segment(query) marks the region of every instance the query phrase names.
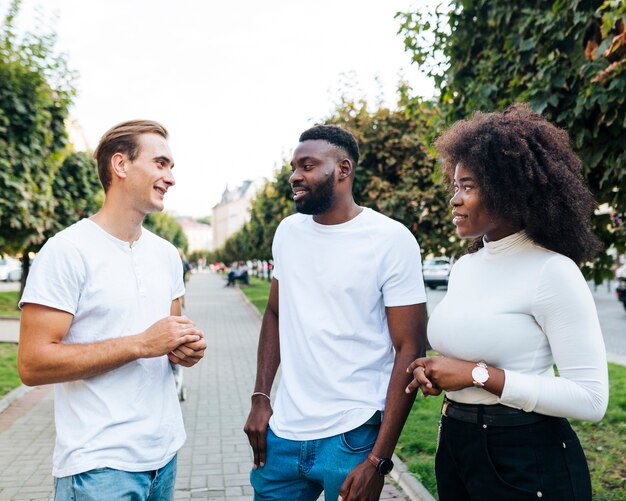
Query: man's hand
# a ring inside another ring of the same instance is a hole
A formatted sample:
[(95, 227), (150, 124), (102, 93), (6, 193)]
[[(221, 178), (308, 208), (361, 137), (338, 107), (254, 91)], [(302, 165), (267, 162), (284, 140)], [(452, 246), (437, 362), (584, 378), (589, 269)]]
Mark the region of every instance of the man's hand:
[(384, 484), (384, 477), (379, 474), (373, 464), (366, 460), (355, 467), (349, 474), (344, 481), (340, 489), (338, 501), (378, 501)]
[(66, 312), (41, 305), (29, 303), (24, 305), (22, 313), (18, 361), (19, 372), (24, 383), (32, 386), (36, 385), (65, 382), (94, 377), (108, 372), (137, 359), (162, 356), (171, 352), (186, 344), (190, 344), (191, 349), (199, 352), (192, 355), (196, 357), (200, 356), (205, 345), (202, 334), (188, 318), (177, 316), (170, 316), (159, 320), (142, 333), (128, 336), (114, 337), (99, 342), (86, 344), (66, 344), (62, 342), (71, 324), (73, 316)]
[(207, 344), (204, 338), (197, 341), (181, 345), (175, 350), (168, 354), (168, 357), (171, 362), (187, 367), (191, 367), (199, 362), (203, 358)]
[(157, 357), (170, 353), (177, 349), (182, 345), (198, 342), (203, 338), (203, 333), (197, 329), (193, 322), (188, 318), (180, 316), (168, 316), (156, 322), (145, 331), (138, 335), (140, 341), (140, 358), (146, 358)]
[(252, 396), (252, 406), (246, 423), (244, 427), (244, 431), (248, 437), (251, 446), (253, 450), (254, 460), (254, 466), (255, 470), (259, 466), (264, 467), (266, 460), (266, 443), (268, 426), (270, 418), (273, 413), (270, 400), (262, 394)]

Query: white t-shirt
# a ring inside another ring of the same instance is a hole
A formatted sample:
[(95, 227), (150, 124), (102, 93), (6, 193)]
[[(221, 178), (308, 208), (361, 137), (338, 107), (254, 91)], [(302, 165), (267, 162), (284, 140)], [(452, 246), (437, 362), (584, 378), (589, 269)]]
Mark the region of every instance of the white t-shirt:
[(273, 244), (274, 276), (279, 282), (279, 322), (281, 369), (282, 373), (270, 425), (273, 432), (280, 437), (297, 440), (309, 440), (327, 437), (342, 433), (361, 425), (377, 410), (383, 410), (394, 359), (394, 352), (388, 328), (385, 308), (423, 303), (426, 299), (421, 272), (420, 250), (415, 238), (403, 225), (370, 209), (365, 209), (357, 216), (344, 224), (324, 225), (316, 223), (311, 216), (296, 214), (285, 218), (277, 228)]
[[(433, 312), (428, 325), (428, 338), (433, 349), (448, 357), (472, 361), (482, 361), (505, 370), (505, 382), (501, 399), (483, 389), (473, 387), (447, 393), (450, 399), (461, 403), (484, 404), (500, 403), (527, 411), (533, 411), (547, 415), (596, 421), (602, 418), (608, 402), (608, 379), (606, 355), (594, 301), (585, 280), (575, 263), (565, 256), (545, 249), (532, 242), (523, 231), (500, 240), (485, 243), (485, 248), (461, 258), (452, 268), (447, 294)], [(552, 366), (556, 363), (560, 377), (555, 377)]]
[[(71, 313), (74, 317), (63, 344), (95, 343), (112, 338), (138, 334), (157, 321), (169, 315), (172, 300), (184, 295), (181, 260), (175, 247), (143, 228), (140, 240), (131, 245), (112, 236), (89, 219), (84, 219), (57, 234), (46, 243), (34, 261), (20, 304), (36, 303)], [(186, 437), (172, 373), (167, 356), (135, 360), (100, 376), (55, 385), (55, 416), (57, 436), (53, 458), (53, 476), (63, 477), (102, 467), (108, 467), (128, 471), (144, 471), (158, 469), (166, 464), (183, 444)]]

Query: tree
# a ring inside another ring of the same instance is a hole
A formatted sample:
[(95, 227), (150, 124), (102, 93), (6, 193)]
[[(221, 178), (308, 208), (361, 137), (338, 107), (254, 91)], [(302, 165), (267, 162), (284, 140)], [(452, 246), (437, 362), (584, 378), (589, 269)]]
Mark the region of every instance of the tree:
[(88, 217), (98, 211), (104, 199), (104, 194), (97, 173), (96, 161), (88, 154), (83, 152), (75, 152), (68, 155), (63, 161), (59, 169), (51, 181), (51, 188), (54, 205), (53, 213), (40, 240), (31, 241), (24, 250), (22, 260), (23, 268), (21, 286), (23, 290), (30, 267), (29, 253), (38, 251), (48, 238), (84, 217)]
[[(413, 12), (399, 14), (406, 46), (417, 63), (428, 68), (439, 89), (439, 102), (446, 124), (467, 117), (477, 110), (490, 111), (503, 108), (515, 101), (527, 101), (533, 109), (569, 132), (576, 150), (584, 164), (583, 173), (599, 204), (607, 204), (620, 214), (626, 212), (626, 190), (618, 188), (626, 184), (626, 152), (622, 144), (626, 126), (626, 3), (622, 0), (566, 0), (526, 2), (514, 8), (510, 2), (487, 0), (451, 0), (448, 8), (438, 7), (433, 13)], [(626, 248), (626, 231), (611, 227), (608, 214), (594, 217), (594, 229), (607, 246), (614, 245), (623, 253)], [(609, 256), (599, 257), (594, 269), (586, 272), (598, 280), (608, 273)]]
[(202, 261), (205, 263), (207, 262), (209, 255), (209, 251), (205, 249), (201, 249), (203, 250), (195, 250), (189, 253), (188, 260), (191, 263), (197, 263), (198, 261)]
[[(424, 254), (440, 254), (457, 255), (461, 250), (462, 242), (455, 238), (450, 220), (449, 195), (436, 169), (436, 164), (431, 146), (441, 121), (439, 110), (433, 103), (409, 98), (410, 89), (402, 83), (399, 88), (400, 97), (397, 108), (393, 110), (383, 107), (369, 112), (366, 102), (342, 99), (337, 108), (324, 122), (344, 126), (353, 132), (359, 144), (361, 156), (356, 172), (354, 194), (357, 203), (377, 210), (405, 224), (418, 239)], [(223, 248), (213, 253), (214, 259), (226, 262), (251, 258), (270, 259), (272, 239), (279, 222), (294, 211), (291, 188), (289, 182), (290, 166), (286, 163), (276, 174), (276, 180), (267, 184), (252, 203), (250, 221), (226, 242)]]
[(212, 223), (212, 216), (208, 215), (209, 216), (204, 216), (196, 219), (197, 222), (204, 224), (211, 225)]
[(50, 227), (46, 232), (45, 236), (50, 237), (79, 220), (94, 214), (100, 209), (104, 200), (104, 193), (98, 177), (96, 163), (92, 156), (84, 152), (75, 152), (69, 154), (63, 161), (59, 170), (52, 181), (52, 193), (55, 200), (54, 216)]
[(274, 234), (281, 220), (295, 212), (295, 206), (293, 200), (293, 194), (289, 180), (291, 173), (289, 162), (284, 162), (282, 169), (275, 171), (275, 182), (267, 182), (257, 195), (251, 207), (250, 221), (246, 224), (250, 237), (248, 246), (252, 252), (251, 258), (266, 260), (272, 259), (271, 248)]
[(401, 97), (395, 110), (382, 107), (370, 112), (365, 101), (342, 101), (328, 121), (346, 127), (354, 133), (359, 145), (361, 156), (356, 172), (354, 193), (357, 203), (374, 209), (406, 225), (417, 238), (424, 254), (459, 254), (463, 243), (454, 237), (454, 232), (450, 220), (449, 194), (437, 169), (432, 144), (440, 127), (441, 119), (438, 107), (429, 101), (409, 98), (410, 89), (402, 83), (398, 90)]
[(60, 166), (67, 139), (64, 124), (74, 92), (72, 84), (74, 76), (67, 68), (65, 57), (53, 54), (55, 35), (26, 34), (20, 40), (16, 35), (13, 22), (19, 10), (19, 0), (13, 0), (0, 27), (0, 193), (0, 248), (4, 252), (18, 252), (43, 242), (46, 232), (52, 225), (55, 201), (52, 195), (52, 182)]
[(226, 241), (221, 249), (215, 250), (211, 255), (211, 260), (229, 263), (239, 260), (257, 259), (268, 260), (272, 258), (271, 247), (275, 230), (282, 219), (295, 211), (292, 198), (293, 194), (289, 183), (290, 167), (286, 162), (282, 168), (276, 171), (274, 180), (266, 182), (262, 189), (258, 192), (251, 204), (250, 213), (250, 220), (237, 232)]
[(172, 244), (186, 253), (188, 248), (188, 241), (180, 225), (173, 216), (160, 212), (156, 212), (154, 213), (148, 214), (144, 221), (144, 226), (149, 230), (172, 243)]

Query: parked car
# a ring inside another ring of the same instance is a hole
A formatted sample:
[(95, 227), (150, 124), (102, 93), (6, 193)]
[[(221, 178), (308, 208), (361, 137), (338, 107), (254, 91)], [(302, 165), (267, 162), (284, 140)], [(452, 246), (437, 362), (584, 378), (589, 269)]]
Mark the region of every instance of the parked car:
[(21, 279), (21, 274), (22, 266), (21, 262), (17, 259), (9, 257), (4, 258), (0, 258), (0, 281), (16, 281)]
[(621, 302), (626, 310), (626, 265), (622, 265), (616, 272), (616, 277), (618, 281), (618, 286), (616, 287), (616, 291), (617, 299)]
[(448, 279), (452, 263), (449, 257), (442, 256), (441, 256), (425, 260), (423, 264), (422, 270), (424, 282), (427, 287), (434, 289), (441, 285), (448, 286)]
[(11, 270), (8, 274), (7, 281), (12, 282), (17, 282), (21, 281), (22, 275), (22, 265), (21, 262), (19, 267), (13, 270)]

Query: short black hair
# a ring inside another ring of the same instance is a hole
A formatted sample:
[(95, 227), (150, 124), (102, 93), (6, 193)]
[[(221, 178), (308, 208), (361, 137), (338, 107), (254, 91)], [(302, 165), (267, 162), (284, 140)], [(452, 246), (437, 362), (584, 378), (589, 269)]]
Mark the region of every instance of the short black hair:
[[(475, 113), (472, 118), (458, 121), (437, 139), (435, 146), (443, 162), (443, 171), (452, 180), (456, 166), (459, 162), (476, 176), (483, 202), (488, 212), (525, 229), (530, 238), (539, 245), (569, 257), (578, 264), (594, 257), (602, 246), (591, 228), (591, 216), (597, 204), (583, 181), (580, 160), (573, 150), (567, 133), (553, 125), (526, 105), (517, 103), (502, 112)], [(478, 239), (469, 248), (470, 253), (482, 246), (482, 240)]]
[(346, 152), (353, 162), (355, 167), (358, 163), (360, 155), (357, 142), (353, 134), (348, 130), (336, 125), (332, 125), (318, 124), (305, 131), (300, 135), (299, 142), (303, 142), (309, 140), (324, 140), (335, 146), (341, 148)]

